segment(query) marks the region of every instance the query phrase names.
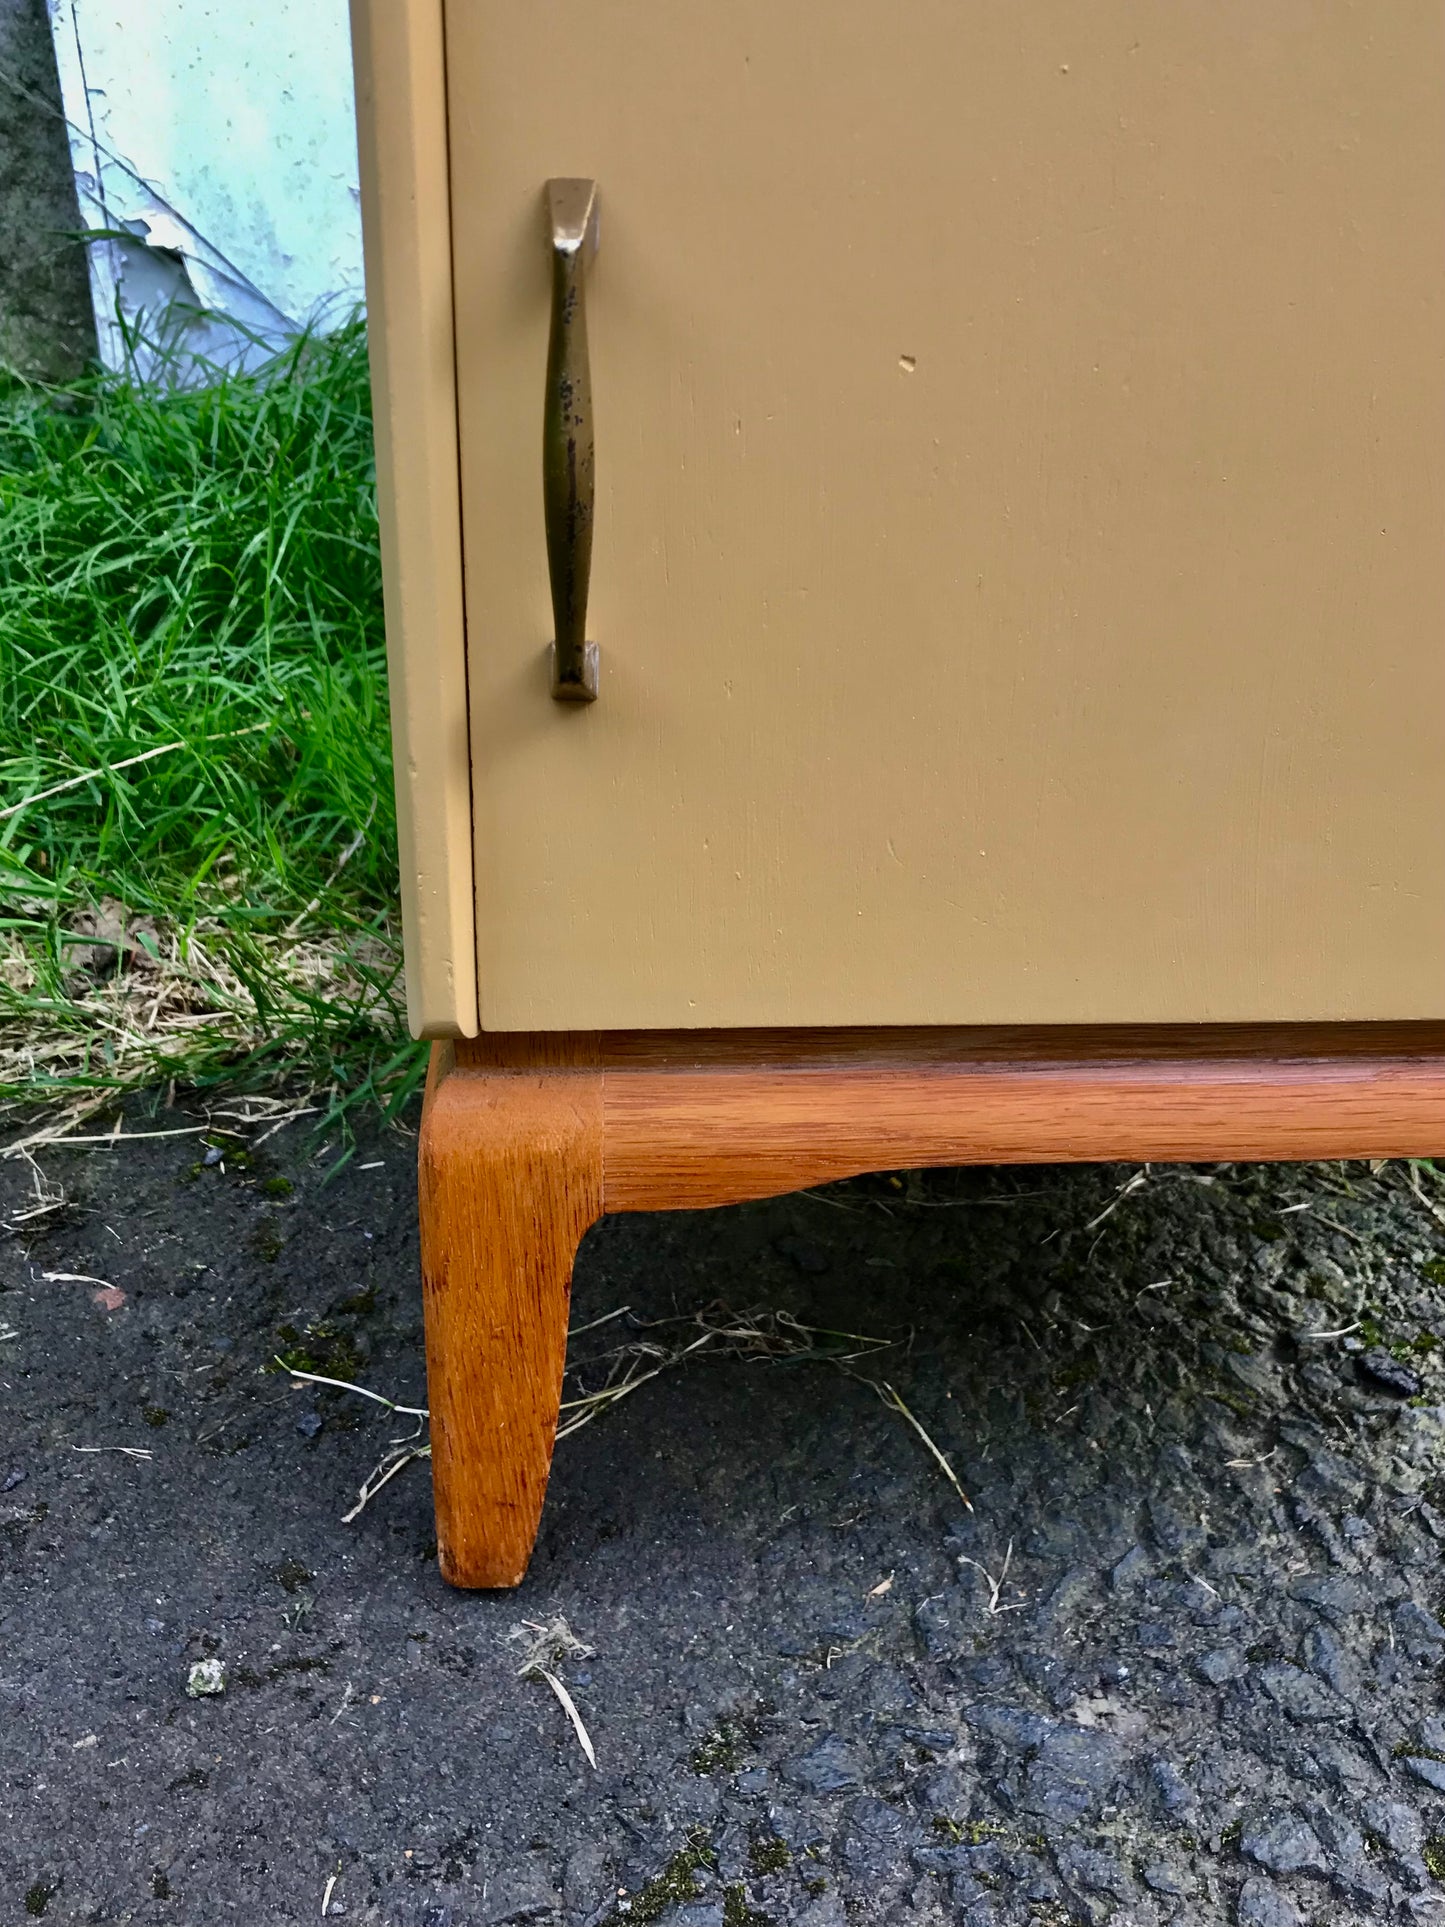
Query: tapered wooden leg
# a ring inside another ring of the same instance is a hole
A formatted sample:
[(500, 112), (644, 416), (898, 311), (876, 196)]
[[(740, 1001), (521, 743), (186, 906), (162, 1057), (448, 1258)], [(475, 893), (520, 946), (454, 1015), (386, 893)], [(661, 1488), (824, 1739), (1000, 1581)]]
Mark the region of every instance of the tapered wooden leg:
[(453, 1585), (508, 1588), (521, 1582), (533, 1548), (550, 1469), (564, 1366), (572, 1265), (581, 1236), (602, 1212), (602, 1080), (585, 1040), (567, 1040), (554, 1065), (458, 1067), (451, 1045), (434, 1045), (422, 1125), (419, 1164), (420, 1221), (435, 1505), (441, 1570)]

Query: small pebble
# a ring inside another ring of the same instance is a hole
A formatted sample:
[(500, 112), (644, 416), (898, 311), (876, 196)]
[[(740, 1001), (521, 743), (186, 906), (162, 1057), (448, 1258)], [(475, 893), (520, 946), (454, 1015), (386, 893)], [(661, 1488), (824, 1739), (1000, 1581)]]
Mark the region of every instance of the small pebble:
[(1241, 1927), (1301, 1927), (1301, 1916), (1285, 1894), (1262, 1879), (1250, 1878), (1245, 1881), (1237, 1901), (1236, 1918)]
[(1239, 1843), (1240, 1853), (1273, 1874), (1286, 1876), (1303, 1872), (1323, 1876), (1328, 1872), (1328, 1863), (1321, 1842), (1312, 1828), (1296, 1813), (1284, 1810), (1246, 1829)]
[(8, 1472), (0, 1486), (0, 1493), (8, 1493), (12, 1491), (25, 1481), (27, 1474), (22, 1468), (14, 1468)]
[(830, 1733), (824, 1735), (809, 1752), (784, 1763), (782, 1776), (796, 1786), (817, 1794), (831, 1794), (854, 1788), (861, 1784), (862, 1776), (855, 1756), (839, 1736)]
[(1200, 1676), (1210, 1684), (1221, 1685), (1242, 1675), (1246, 1669), (1244, 1655), (1235, 1648), (1220, 1648), (1203, 1653), (1195, 1662), (1196, 1669)]
[(320, 1413), (313, 1409), (305, 1409), (295, 1419), (295, 1429), (303, 1436), (309, 1439), (317, 1436), (323, 1428), (324, 1421)]
[(189, 1697), (196, 1698), (224, 1694), (226, 1685), (224, 1663), (218, 1658), (211, 1657), (198, 1660), (191, 1665), (187, 1679), (186, 1692)]
[(1174, 1868), (1165, 1863), (1155, 1862), (1144, 1868), (1143, 1879), (1152, 1890), (1166, 1895), (1178, 1897), (1185, 1895), (1188, 1889), (1184, 1879)]
[(223, 1149), (215, 1146), (210, 1146), (205, 1151), (201, 1161), (203, 1166), (209, 1168), (220, 1163), (224, 1155)]
[(1361, 1353), (1356, 1360), (1356, 1371), (1362, 1379), (1401, 1398), (1415, 1397), (1421, 1393), (1422, 1381), (1416, 1372), (1384, 1350), (1377, 1348)]

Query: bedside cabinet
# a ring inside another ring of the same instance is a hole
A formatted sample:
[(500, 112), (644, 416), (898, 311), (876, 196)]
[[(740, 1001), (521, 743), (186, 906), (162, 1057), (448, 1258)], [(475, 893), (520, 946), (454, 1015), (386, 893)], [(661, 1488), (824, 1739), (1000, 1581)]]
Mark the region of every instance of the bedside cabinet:
[(916, 2), (353, 0), (409, 997), (414, 1028), (436, 1042), (421, 1144), (422, 1235), (440, 1556), (458, 1584), (515, 1584), (530, 1552), (552, 1455), (576, 1242), (603, 1210), (724, 1203), (877, 1167), (972, 1161), (1426, 1155), (1445, 1149), (1445, 20), (1428, 0), (1207, 0), (920, 0)]

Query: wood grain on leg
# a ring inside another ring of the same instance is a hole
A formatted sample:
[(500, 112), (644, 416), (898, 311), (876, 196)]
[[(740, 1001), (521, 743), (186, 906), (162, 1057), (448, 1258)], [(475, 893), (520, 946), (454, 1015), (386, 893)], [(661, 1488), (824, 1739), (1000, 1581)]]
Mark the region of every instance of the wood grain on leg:
[(550, 1039), (525, 1069), (487, 1061), (459, 1067), (451, 1045), (434, 1046), (424, 1109), (419, 1160), (421, 1238), (435, 1501), (441, 1570), (452, 1584), (504, 1588), (522, 1580), (536, 1536), (553, 1450), (565, 1354), (571, 1275), (579, 1240), (602, 1210), (602, 1118), (600, 1077), (588, 1039)]

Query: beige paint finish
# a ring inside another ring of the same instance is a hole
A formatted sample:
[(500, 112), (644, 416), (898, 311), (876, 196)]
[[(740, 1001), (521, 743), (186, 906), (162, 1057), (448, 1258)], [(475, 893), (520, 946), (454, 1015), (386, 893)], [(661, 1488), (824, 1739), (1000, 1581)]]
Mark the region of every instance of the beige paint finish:
[[(1028, 0), (834, 0), (828, 7), (692, 0), (446, 0), (481, 1013), (484, 1028), (1387, 1019), (1445, 1015), (1445, 18), (1435, 0)], [(589, 630), (602, 649), (601, 700), (581, 710), (550, 702), (540, 459), (549, 290), (543, 183), (562, 173), (598, 178), (602, 237), (588, 292), (599, 485)]]
[(371, 360), (409, 1019), (416, 1035), (436, 1038), (477, 1034), (470, 786), (458, 464), (441, 0), (352, 0), (351, 19), (356, 82)]

